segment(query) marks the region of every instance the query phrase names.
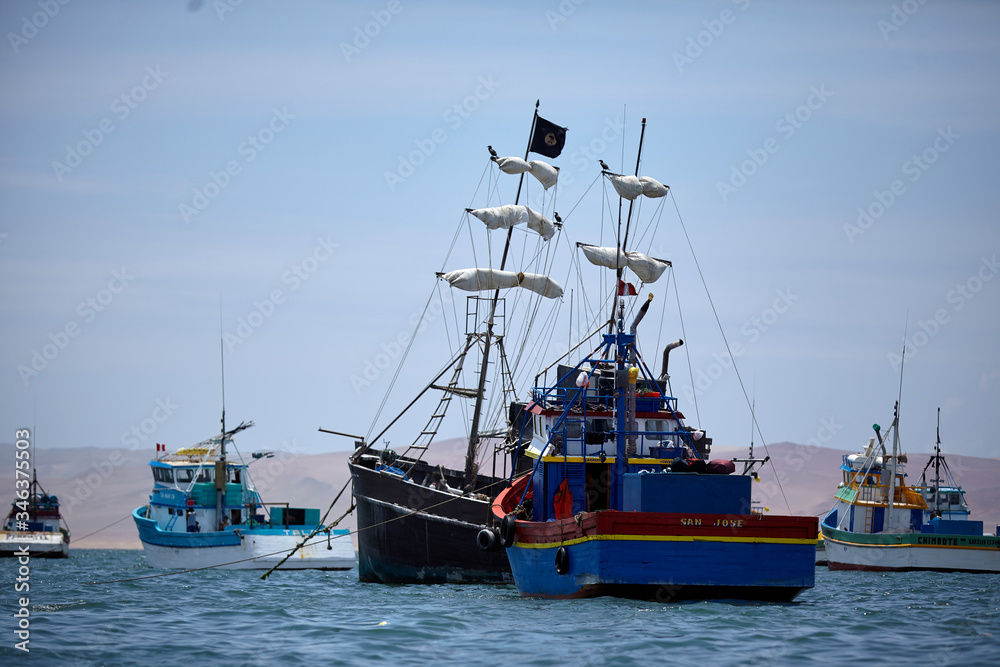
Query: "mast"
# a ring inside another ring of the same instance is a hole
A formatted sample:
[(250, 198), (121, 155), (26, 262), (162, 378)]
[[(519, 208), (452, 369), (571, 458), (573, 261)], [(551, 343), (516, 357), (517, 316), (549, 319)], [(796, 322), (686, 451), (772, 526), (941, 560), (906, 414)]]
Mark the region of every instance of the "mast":
[(898, 416), (899, 408), (899, 403), (897, 402), (894, 410), (893, 433), (893, 441), (891, 461), (888, 490), (888, 505), (886, 510), (883, 530), (892, 526), (891, 519), (893, 513), (896, 479), (897, 465), (897, 461), (899, 453), (899, 420)]
[(937, 411), (937, 424), (936, 437), (935, 460), (935, 478), (934, 482), (935, 496), (935, 516), (940, 516), (940, 478), (939, 474), (941, 457), (940, 452), (940, 406)]
[[(466, 457), (464, 481), (463, 488), (470, 490), (474, 487), (476, 454), (479, 440), (479, 425), (482, 413), (491, 342), (493, 335), (494, 318), (499, 297), (500, 289), (496, 288), (491, 303), (484, 341), (484, 346), (474, 409)], [(508, 229), (500, 266), (500, 271), (504, 271), (514, 227), (512, 224)], [(536, 99), (536, 103), (524, 159), (528, 158), (537, 118), (540, 101)], [(518, 205), (525, 174), (521, 172), (517, 192), (514, 205)]]
[[(224, 385), (224, 338), (220, 337), (220, 353), (221, 375), (222, 405), (220, 448), (220, 454), (215, 466), (216, 510), (216, 530), (223, 531), (223, 520), (225, 509), (225, 501), (226, 485), (228, 480), (226, 454), (225, 398)], [(222, 316), (220, 303), (220, 331), (222, 324)]]
[[(627, 417), (626, 405), (629, 392), (635, 392), (635, 374), (630, 374), (625, 362), (629, 357), (629, 346), (634, 350), (635, 342), (633, 334), (626, 335), (624, 329), (624, 297), (618, 293), (624, 270), (624, 266), (617, 266), (614, 293), (617, 297), (617, 324), (615, 324), (614, 304), (612, 314), (612, 326), (616, 326), (617, 347), (616, 352), (615, 396), (616, 422), (616, 453), (614, 465), (615, 493), (618, 507), (623, 507), (624, 475), (628, 468), (626, 438), (625, 434)], [(630, 201), (625, 238), (621, 234), (621, 221), (619, 217), (616, 265), (618, 265), (626, 244), (633, 202)], [(635, 175), (637, 176), (641, 157), (646, 119), (643, 118), (639, 144), (637, 152)]]

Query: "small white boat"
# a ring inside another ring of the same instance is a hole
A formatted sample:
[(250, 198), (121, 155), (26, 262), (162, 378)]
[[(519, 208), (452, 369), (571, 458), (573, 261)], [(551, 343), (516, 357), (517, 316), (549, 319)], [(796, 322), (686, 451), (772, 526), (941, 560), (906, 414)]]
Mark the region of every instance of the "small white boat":
[(36, 474), (33, 470), (31, 482), (26, 489), (18, 489), (16, 498), (0, 532), (0, 557), (10, 557), (27, 555), (33, 558), (66, 558), (69, 554), (70, 531), (64, 526), (60, 512), (58, 498), (45, 492), (38, 482)]

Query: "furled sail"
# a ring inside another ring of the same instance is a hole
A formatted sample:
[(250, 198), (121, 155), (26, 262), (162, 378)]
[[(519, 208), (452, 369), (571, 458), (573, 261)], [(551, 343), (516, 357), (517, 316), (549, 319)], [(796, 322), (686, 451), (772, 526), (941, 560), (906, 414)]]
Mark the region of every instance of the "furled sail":
[(541, 236), (547, 241), (550, 240), (555, 233), (555, 225), (549, 220), (529, 207), (524, 207), (527, 209), (528, 219), (527, 226)]
[(670, 189), (652, 177), (639, 177), (628, 175), (607, 174), (607, 175), (618, 195), (631, 201), (642, 195), (652, 198), (664, 197)]
[(545, 190), (549, 189), (557, 183), (558, 178), (559, 168), (548, 164), (539, 160), (533, 160), (529, 162), (530, 168), (529, 173), (537, 179), (542, 185)]
[(559, 168), (538, 160), (527, 161), (517, 157), (493, 157), (501, 171), (508, 174), (519, 174), (528, 172), (540, 182), (546, 191), (557, 183)]
[(642, 185), (642, 194), (650, 198), (657, 198), (665, 196), (669, 189), (669, 187), (650, 177), (638, 177)]
[(489, 229), (509, 228), (517, 224), (526, 223), (529, 228), (536, 232), (547, 241), (555, 234), (555, 225), (546, 218), (529, 207), (521, 205), (508, 205), (479, 209), (467, 209), (468, 212), (485, 223)]
[(643, 187), (638, 177), (629, 175), (618, 175), (610, 174), (608, 177), (619, 196), (632, 201), (642, 194)]
[(563, 292), (562, 288), (549, 277), (537, 274), (478, 268), (469, 268), (438, 275), (448, 282), (453, 287), (466, 291), (487, 291), (504, 288), (521, 287), (547, 298), (558, 298), (562, 296)]
[(467, 211), (485, 223), (488, 229), (508, 229), (514, 225), (528, 222), (529, 217), (525, 206), (507, 204), (502, 206), (479, 209), (467, 209)]
[(531, 170), (532, 165), (523, 159), (515, 157), (500, 157), (494, 159), (501, 171), (508, 174), (519, 174)]
[(613, 269), (628, 267), (645, 283), (651, 283), (656, 281), (670, 265), (668, 261), (652, 258), (635, 251), (622, 252), (616, 248), (601, 247), (580, 243), (576, 244), (583, 252), (588, 261), (595, 265)]

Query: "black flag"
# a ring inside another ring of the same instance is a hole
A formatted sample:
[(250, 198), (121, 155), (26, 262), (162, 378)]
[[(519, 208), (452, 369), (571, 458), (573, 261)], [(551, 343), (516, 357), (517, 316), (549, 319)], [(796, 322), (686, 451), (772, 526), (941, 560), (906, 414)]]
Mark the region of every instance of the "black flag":
[(553, 158), (558, 157), (564, 147), (567, 128), (561, 127), (539, 116), (536, 119), (535, 127), (530, 146), (529, 151)]

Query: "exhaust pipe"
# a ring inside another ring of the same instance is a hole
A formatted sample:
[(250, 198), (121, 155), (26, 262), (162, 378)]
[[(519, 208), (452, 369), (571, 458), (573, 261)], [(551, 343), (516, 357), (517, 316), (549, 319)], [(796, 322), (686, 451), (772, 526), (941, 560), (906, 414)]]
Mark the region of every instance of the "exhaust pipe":
[(664, 381), (668, 379), (668, 364), (669, 354), (671, 350), (683, 345), (683, 340), (680, 339), (668, 344), (665, 348), (663, 353), (660, 379)]

